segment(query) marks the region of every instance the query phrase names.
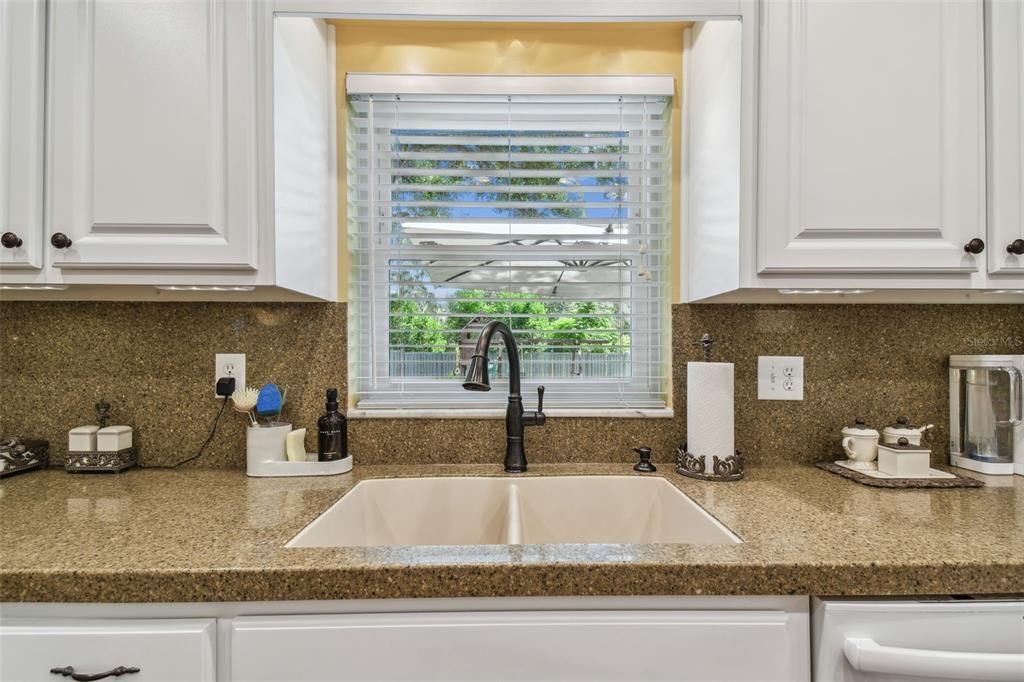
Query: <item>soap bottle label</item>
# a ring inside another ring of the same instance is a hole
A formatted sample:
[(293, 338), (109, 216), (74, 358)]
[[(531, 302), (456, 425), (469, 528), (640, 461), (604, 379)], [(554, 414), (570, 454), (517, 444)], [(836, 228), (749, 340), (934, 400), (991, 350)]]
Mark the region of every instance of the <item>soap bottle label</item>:
[(334, 428), (319, 430), (318, 447), (318, 459), (321, 461), (334, 461), (341, 458), (341, 453), (339, 452), (340, 436), (340, 430)]

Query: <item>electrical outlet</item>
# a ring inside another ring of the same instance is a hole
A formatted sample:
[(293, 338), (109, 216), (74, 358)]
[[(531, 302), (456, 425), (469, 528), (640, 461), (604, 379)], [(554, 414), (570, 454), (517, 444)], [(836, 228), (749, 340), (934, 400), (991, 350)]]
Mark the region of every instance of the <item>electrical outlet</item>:
[(803, 356), (758, 356), (758, 400), (803, 400), (804, 377)]
[[(246, 371), (246, 358), (245, 354), (218, 354), (215, 355), (215, 375), (213, 381), (215, 387), (218, 379), (224, 377), (233, 377), (235, 381), (236, 390), (245, 387)], [(214, 395), (219, 398), (215, 391)]]

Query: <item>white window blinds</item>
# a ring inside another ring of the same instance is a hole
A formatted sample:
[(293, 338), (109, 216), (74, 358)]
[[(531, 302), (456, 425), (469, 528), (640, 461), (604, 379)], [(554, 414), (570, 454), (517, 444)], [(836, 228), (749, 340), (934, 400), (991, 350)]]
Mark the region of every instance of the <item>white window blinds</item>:
[(426, 87), (415, 92), (352, 92), (350, 75), (347, 139), (350, 288), (349, 384), (359, 410), (406, 408), (504, 409), (507, 397), (507, 362), (500, 342), (492, 348), (492, 393), (464, 392), (461, 382), (480, 328), (491, 319), (503, 320), (515, 331), (522, 355), (523, 391), (528, 399), (535, 385), (546, 384), (546, 409), (650, 409), (666, 407), (669, 378), (667, 277), (671, 186), (668, 96), (661, 94), (536, 94), (521, 76), (502, 89), (503, 78), (477, 78), (491, 89), (487, 94), (438, 95)]

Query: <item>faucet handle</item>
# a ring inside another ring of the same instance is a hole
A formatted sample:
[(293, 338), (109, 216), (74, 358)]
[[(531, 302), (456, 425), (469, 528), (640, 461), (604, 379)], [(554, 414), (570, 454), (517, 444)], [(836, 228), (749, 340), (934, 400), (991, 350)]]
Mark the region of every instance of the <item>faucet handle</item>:
[(543, 426), (546, 422), (546, 416), (543, 412), (543, 399), (545, 390), (544, 386), (538, 386), (537, 390), (538, 394), (538, 404), (536, 410), (526, 411), (522, 412), (522, 424), (525, 426)]

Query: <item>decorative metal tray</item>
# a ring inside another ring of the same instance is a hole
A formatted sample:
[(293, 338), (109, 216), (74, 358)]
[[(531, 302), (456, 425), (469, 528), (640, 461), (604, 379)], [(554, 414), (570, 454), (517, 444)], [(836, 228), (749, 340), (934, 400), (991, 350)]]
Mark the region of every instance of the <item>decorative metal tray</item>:
[(49, 456), (48, 452), (49, 442), (45, 440), (34, 440), (15, 438), (0, 439), (0, 478), (38, 468), (46, 468), (49, 463)]
[(106, 451), (69, 451), (65, 463), (65, 470), (72, 473), (116, 473), (137, 465), (137, 452), (133, 446), (116, 452)]
[(957, 475), (949, 472), (950, 476), (941, 478), (880, 478), (872, 477), (861, 472), (830, 461), (816, 463), (816, 467), (864, 485), (879, 488), (971, 488), (982, 487), (986, 484), (980, 480)]

